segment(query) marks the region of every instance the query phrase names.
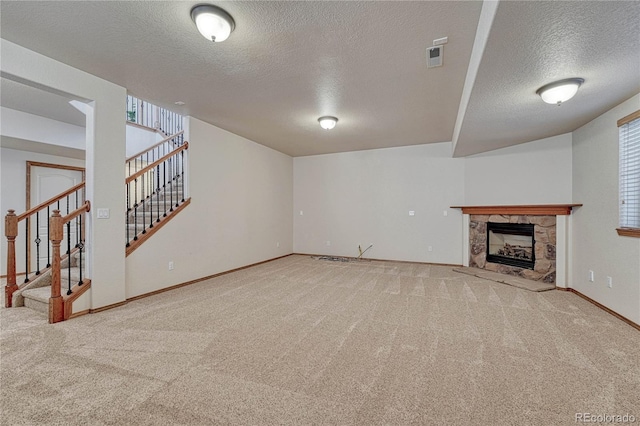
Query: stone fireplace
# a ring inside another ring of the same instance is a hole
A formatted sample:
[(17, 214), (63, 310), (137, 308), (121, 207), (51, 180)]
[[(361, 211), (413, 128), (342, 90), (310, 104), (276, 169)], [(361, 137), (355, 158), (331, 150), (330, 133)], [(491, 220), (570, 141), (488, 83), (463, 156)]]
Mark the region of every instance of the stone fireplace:
[(569, 243), (571, 228), (570, 216), (573, 208), (582, 204), (559, 204), (557, 205), (515, 205), (493, 206), (452, 206), (462, 209), (464, 242), (463, 251), (463, 265), (548, 283), (561, 287), (566, 287), (571, 278), (569, 264), (571, 256)]
[(521, 277), (552, 284), (556, 283), (556, 216), (504, 215), (470, 215), (469, 230), (469, 241), (470, 247), (469, 266)]

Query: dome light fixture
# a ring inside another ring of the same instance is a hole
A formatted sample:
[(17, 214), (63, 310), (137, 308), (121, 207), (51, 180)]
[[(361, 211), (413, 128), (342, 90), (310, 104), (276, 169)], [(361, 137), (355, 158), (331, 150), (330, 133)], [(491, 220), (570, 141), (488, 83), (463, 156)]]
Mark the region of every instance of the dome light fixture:
[(235, 23), (232, 17), (224, 10), (214, 5), (205, 4), (196, 6), (191, 11), (191, 17), (201, 34), (208, 40), (215, 42), (221, 42), (227, 39), (235, 27)]
[(339, 120), (335, 117), (331, 116), (324, 116), (319, 118), (318, 119), (318, 123), (319, 121), (321, 127), (326, 130), (330, 130), (334, 128)]
[(547, 84), (538, 89), (536, 92), (542, 99), (546, 103), (551, 104), (560, 105), (573, 97), (577, 93), (578, 89), (585, 80), (581, 78), (569, 78), (566, 79)]

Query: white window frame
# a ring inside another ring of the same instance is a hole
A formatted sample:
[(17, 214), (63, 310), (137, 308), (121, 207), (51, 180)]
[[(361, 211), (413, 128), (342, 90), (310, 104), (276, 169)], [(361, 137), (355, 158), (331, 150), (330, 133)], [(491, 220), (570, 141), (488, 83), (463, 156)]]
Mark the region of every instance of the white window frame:
[(624, 236), (636, 237), (640, 238), (640, 110), (639, 110), (617, 121), (619, 131), (619, 201), (620, 227), (616, 229), (619, 235)]

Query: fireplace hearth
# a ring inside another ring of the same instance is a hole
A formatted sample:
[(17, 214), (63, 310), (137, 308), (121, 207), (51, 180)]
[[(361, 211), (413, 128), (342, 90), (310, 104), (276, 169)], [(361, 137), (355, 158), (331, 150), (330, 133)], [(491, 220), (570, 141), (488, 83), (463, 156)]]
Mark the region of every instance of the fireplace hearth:
[(535, 265), (535, 251), (534, 228), (534, 224), (504, 223), (499, 223), (487, 222), (487, 241), (486, 245), (487, 249), (486, 258), (487, 262), (495, 263), (533, 270)]

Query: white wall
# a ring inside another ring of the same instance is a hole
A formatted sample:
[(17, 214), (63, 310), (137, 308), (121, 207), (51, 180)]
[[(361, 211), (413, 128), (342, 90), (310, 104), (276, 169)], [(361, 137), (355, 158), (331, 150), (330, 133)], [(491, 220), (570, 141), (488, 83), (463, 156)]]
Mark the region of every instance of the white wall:
[[(358, 244), (364, 248), (373, 243), (374, 247), (365, 254), (368, 258), (458, 264), (462, 263), (461, 248), (462, 232), (460, 211), (448, 207), (462, 204), (464, 191), (464, 160), (451, 158), (451, 143), (435, 144), (294, 158), (294, 253), (358, 256)], [(415, 211), (415, 216), (409, 216), (409, 211)]]
[(465, 158), (465, 205), (475, 205), (562, 204), (572, 202), (572, 138), (570, 133), (471, 156)]
[[(84, 161), (82, 160), (23, 151), (4, 148), (0, 148), (0, 210), (3, 218), (8, 209), (14, 209), (18, 215), (26, 210), (26, 162), (31, 161), (79, 167), (84, 167)], [(0, 275), (6, 275), (6, 240), (4, 230), (4, 219), (0, 223), (0, 234), (2, 237), (2, 256), (0, 256)], [(17, 267), (19, 272), (24, 271), (24, 259), (20, 256), (17, 260)], [(24, 240), (20, 237), (16, 242), (18, 252), (22, 252), (24, 245)]]
[[(571, 133), (464, 158), (451, 158), (449, 143), (294, 158), (294, 252), (301, 253), (358, 256), (358, 244), (365, 247), (373, 242), (374, 246), (365, 256), (372, 258), (455, 264), (462, 264), (467, 255), (464, 251), (462, 215), (459, 210), (448, 209), (453, 205), (534, 204), (568, 203), (572, 201), (571, 184), (572, 180)], [(522, 181), (513, 182), (513, 176), (522, 176)], [(415, 216), (409, 216), (409, 210), (415, 211)]]
[[(640, 109), (640, 95), (636, 95), (577, 130), (573, 134), (573, 201), (585, 204), (573, 214), (573, 288), (640, 325), (640, 239), (636, 238), (618, 236), (616, 230), (619, 218), (618, 168), (619, 152), (617, 120), (635, 111)], [(591, 283), (587, 278), (589, 269), (595, 272), (595, 282)], [(612, 289), (606, 286), (606, 276), (612, 277), (613, 283)]]
[[(187, 207), (126, 259), (127, 298), (132, 297), (188, 281), (292, 253), (292, 224), (293, 162), (291, 157), (193, 118), (185, 117), (186, 139), (189, 143), (188, 157), (189, 167), (189, 191), (192, 201)], [(168, 272), (168, 261), (173, 261), (175, 269)]]
[[(63, 94), (66, 98), (88, 101), (89, 113), (87, 118), (85, 139), (86, 143), (87, 197), (92, 203), (92, 211), (87, 224), (87, 230), (91, 243), (87, 245), (88, 275), (92, 280), (91, 297), (91, 308), (97, 308), (125, 301), (125, 250), (124, 243), (125, 215), (124, 177), (126, 92), (124, 88), (2, 39), (0, 43), (0, 69), (5, 77), (30, 85), (47, 88), (51, 91)], [(111, 213), (110, 219), (95, 220), (97, 208), (109, 208)]]
[(156, 131), (148, 130), (132, 125), (126, 125), (126, 157), (128, 158), (147, 149), (147, 148), (164, 139), (162, 135)]
[(85, 150), (85, 137), (86, 129), (82, 127), (23, 112), (4, 107), (0, 107), (0, 134), (4, 136), (73, 148)]

